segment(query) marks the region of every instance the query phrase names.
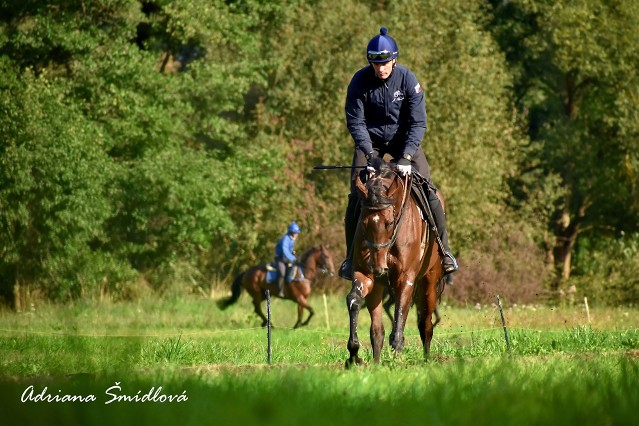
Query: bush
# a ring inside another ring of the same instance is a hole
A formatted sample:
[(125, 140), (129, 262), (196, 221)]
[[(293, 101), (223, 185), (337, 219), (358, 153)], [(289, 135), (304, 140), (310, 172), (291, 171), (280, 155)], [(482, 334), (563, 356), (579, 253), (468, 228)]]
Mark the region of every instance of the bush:
[(632, 304), (639, 300), (639, 234), (631, 234), (618, 239), (610, 239), (595, 241), (585, 238), (581, 238), (574, 272), (572, 278), (565, 283), (568, 286), (575, 285), (578, 296), (587, 297), (595, 303), (616, 305), (623, 304)]
[(544, 255), (541, 249), (521, 232), (502, 230), (493, 232), (494, 238), (484, 247), (477, 247), (464, 256), (459, 258), (460, 268), (458, 272), (454, 274), (454, 284), (445, 290), (444, 298), (457, 304), (490, 304), (495, 303), (497, 294), (503, 300), (507, 300), (511, 303), (528, 303), (537, 302), (548, 298), (548, 292), (545, 286), (546, 281), (551, 277), (552, 270), (544, 261)]

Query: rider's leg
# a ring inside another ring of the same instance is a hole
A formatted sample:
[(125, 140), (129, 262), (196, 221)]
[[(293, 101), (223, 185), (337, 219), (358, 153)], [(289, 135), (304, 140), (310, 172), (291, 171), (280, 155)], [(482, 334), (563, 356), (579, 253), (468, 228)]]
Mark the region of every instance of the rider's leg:
[(450, 249), (448, 239), (448, 234), (446, 226), (446, 216), (438, 196), (434, 190), (428, 190), (428, 184), (426, 183), (424, 187), (427, 197), (439, 235), (442, 245), (444, 274), (448, 274), (457, 271), (458, 265)]
[[(456, 260), (451, 252), (448, 241), (448, 234), (446, 226), (446, 220), (445, 213), (436, 192), (429, 190), (428, 181), (424, 185), (424, 190), (434, 218), (442, 244), (444, 274), (448, 274), (456, 271), (458, 267)], [(430, 168), (422, 149), (419, 147), (413, 156), (412, 163), (415, 169), (425, 178), (430, 180)]]
[(356, 194), (349, 194), (348, 206), (345, 214), (344, 221), (346, 248), (346, 257), (339, 269), (339, 276), (345, 279), (352, 280), (353, 278), (352, 263), (352, 245), (356, 229), (358, 213), (357, 210), (357, 204), (358, 200)]
[(365, 156), (359, 149), (355, 149), (352, 162), (353, 168), (351, 174), (350, 193), (348, 199), (348, 204), (344, 219), (346, 247), (346, 257), (339, 269), (338, 273), (340, 277), (349, 280), (353, 280), (352, 263), (352, 244), (356, 230), (359, 213), (358, 204), (358, 199), (355, 182), (357, 177), (360, 172), (362, 167), (366, 166), (367, 162)]
[(279, 297), (284, 297), (284, 285), (286, 274), (286, 265), (283, 261), (278, 261), (277, 264), (278, 271), (277, 290), (277, 294), (275, 294)]

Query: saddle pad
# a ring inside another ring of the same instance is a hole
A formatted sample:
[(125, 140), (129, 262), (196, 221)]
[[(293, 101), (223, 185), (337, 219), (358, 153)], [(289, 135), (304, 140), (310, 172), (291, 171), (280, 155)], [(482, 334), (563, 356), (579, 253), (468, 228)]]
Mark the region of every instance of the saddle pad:
[(266, 275), (265, 279), (267, 284), (271, 284), (277, 281), (279, 276), (279, 273), (276, 266), (274, 263), (270, 263), (266, 265)]

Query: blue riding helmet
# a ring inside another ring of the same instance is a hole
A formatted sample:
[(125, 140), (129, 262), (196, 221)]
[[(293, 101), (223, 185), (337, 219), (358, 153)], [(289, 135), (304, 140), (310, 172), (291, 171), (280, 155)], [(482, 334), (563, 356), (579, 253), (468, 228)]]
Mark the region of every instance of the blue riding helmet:
[(294, 233), (298, 234), (301, 232), (300, 228), (296, 222), (294, 221), (289, 225), (288, 229), (288, 233)]
[(396, 58), (399, 53), (398, 46), (392, 37), (387, 34), (388, 31), (386, 27), (381, 27), (379, 36), (378, 34), (370, 40), (367, 47), (367, 61), (375, 63), (384, 63)]

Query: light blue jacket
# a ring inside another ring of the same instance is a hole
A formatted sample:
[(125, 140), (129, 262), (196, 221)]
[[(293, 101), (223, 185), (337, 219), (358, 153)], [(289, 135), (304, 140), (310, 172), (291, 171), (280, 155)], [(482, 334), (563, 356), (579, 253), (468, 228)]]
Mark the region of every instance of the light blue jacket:
[(276, 261), (280, 259), (288, 263), (294, 263), (297, 257), (293, 254), (295, 242), (291, 235), (287, 233), (281, 237), (276, 245), (275, 250), (275, 257)]

